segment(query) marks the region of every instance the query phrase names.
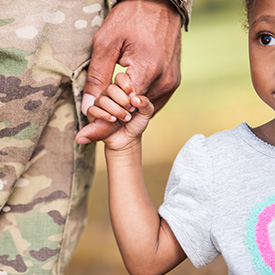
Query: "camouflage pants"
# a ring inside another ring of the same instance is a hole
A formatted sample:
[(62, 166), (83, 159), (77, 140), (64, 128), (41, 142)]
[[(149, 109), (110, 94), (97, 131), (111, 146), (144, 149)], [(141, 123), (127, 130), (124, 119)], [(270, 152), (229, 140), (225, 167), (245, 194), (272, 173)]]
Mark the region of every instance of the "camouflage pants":
[(80, 114), (81, 92), (84, 86), (86, 73), (85, 68), (91, 53), (91, 45), (92, 37), (102, 23), (105, 11), (103, 0), (35, 0), (31, 1), (21, 0), (1, 0), (0, 5), (0, 210), (0, 274), (62, 274), (73, 252), (85, 224), (87, 195), (93, 174), (95, 145), (77, 146), (74, 139), (76, 133), (86, 120)]

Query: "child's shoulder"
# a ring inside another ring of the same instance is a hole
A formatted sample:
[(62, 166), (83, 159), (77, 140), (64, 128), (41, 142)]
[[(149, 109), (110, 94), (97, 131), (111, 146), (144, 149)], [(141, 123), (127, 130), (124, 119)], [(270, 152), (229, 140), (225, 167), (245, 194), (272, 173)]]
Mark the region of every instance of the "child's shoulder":
[(186, 143), (183, 147), (181, 151), (184, 152), (189, 152), (193, 154), (201, 155), (210, 154), (214, 155), (218, 154), (219, 155), (223, 153), (239, 150), (239, 147), (242, 146), (242, 136), (245, 136), (246, 133), (250, 131), (249, 127), (246, 123), (242, 123), (234, 128), (233, 129), (225, 130), (215, 133), (210, 136), (206, 137), (205, 135), (201, 134), (197, 134), (191, 137)]
[(245, 133), (250, 131), (249, 126), (245, 123), (243, 123), (239, 125), (232, 129), (224, 130), (220, 131), (209, 136), (206, 136), (202, 134), (196, 134), (189, 139), (186, 143), (185, 146), (195, 146), (197, 143), (198, 147), (199, 145), (203, 146), (205, 144), (209, 145), (214, 144), (215, 144), (215, 146), (220, 143), (221, 144), (232, 143), (235, 139), (238, 143), (239, 138)]
[(239, 125), (233, 128), (234, 129), (223, 130), (214, 134), (210, 136), (205, 138), (209, 146), (212, 146), (210, 145), (214, 144), (216, 148), (218, 145), (223, 146), (230, 144), (230, 145), (239, 144), (242, 137), (243, 136), (247, 133), (250, 132), (249, 126), (245, 123), (243, 123)]

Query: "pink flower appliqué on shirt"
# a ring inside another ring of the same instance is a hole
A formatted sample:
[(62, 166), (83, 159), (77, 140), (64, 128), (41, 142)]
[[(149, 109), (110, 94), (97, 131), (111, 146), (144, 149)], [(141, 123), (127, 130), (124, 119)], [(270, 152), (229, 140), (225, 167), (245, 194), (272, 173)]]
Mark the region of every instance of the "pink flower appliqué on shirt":
[(255, 206), (252, 210), (248, 219), (246, 227), (246, 231), (245, 242), (247, 246), (250, 253), (253, 264), (256, 271), (260, 274), (275, 274), (275, 250), (272, 245), (271, 238), (271, 234), (275, 234), (274, 232), (269, 229), (272, 222), (275, 222), (275, 194)]

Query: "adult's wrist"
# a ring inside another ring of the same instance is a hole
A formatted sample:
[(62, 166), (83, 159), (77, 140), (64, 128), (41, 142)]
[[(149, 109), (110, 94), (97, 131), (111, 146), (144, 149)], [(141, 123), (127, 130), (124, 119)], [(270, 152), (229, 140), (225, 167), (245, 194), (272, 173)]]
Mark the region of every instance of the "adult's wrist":
[[(185, 26), (185, 30), (188, 31), (188, 26), (191, 15), (192, 9), (193, 0), (165, 0), (172, 3), (177, 10), (181, 16), (182, 27), (183, 25)], [(109, 7), (110, 9), (112, 8), (122, 0), (109, 0), (108, 3), (109, 3)]]

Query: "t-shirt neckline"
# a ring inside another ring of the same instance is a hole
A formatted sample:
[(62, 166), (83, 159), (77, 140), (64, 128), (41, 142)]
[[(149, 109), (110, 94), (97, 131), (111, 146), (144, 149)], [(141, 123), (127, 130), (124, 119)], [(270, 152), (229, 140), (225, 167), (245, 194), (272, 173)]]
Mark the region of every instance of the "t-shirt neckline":
[(238, 125), (235, 129), (239, 135), (248, 145), (252, 147), (259, 152), (260, 152), (273, 158), (275, 158), (275, 146), (272, 145), (264, 141), (255, 135), (252, 131), (250, 126), (246, 123), (241, 123), (243, 124)]

